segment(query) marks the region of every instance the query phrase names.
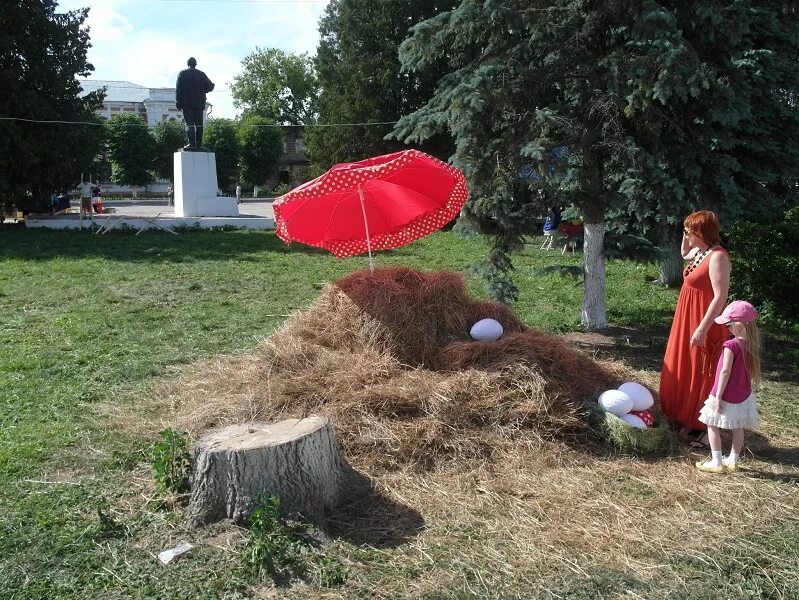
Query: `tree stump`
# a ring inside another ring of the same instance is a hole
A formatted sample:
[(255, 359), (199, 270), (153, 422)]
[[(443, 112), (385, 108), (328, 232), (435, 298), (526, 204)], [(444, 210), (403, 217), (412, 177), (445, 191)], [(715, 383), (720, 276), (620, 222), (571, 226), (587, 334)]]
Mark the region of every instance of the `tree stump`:
[(340, 505), (344, 500), (363, 492), (366, 478), (357, 473), (346, 461), (335, 439), (328, 419), (317, 415), (302, 419), (290, 419), (275, 423), (260, 422), (229, 426), (209, 433), (195, 444), (192, 474), (192, 489), (187, 520), (192, 527), (228, 518), (239, 523), (248, 521), (259, 493), (263, 492), (279, 497), (283, 508), (290, 513), (299, 513), (311, 522), (323, 526), (326, 513)]

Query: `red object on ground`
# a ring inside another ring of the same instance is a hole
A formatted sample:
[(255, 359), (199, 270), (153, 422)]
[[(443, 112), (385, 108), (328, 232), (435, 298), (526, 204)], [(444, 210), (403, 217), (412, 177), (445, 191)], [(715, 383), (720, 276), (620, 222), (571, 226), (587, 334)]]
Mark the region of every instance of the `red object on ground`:
[(561, 231), (570, 237), (582, 235), (583, 231), (583, 224), (575, 224), (568, 221), (561, 224), (560, 227)]
[(458, 169), (418, 150), (408, 150), (356, 162), (337, 164), (321, 176), (296, 188), (273, 202), (277, 235), (286, 243), (296, 241), (312, 246), (324, 248), (339, 257), (354, 256), (368, 251), (400, 247), (440, 229), (458, 215), (467, 197), (466, 179)]
[(93, 211), (98, 214), (102, 214), (106, 212), (105, 207), (102, 201), (100, 200), (95, 200), (92, 204)]
[(647, 427), (652, 427), (655, 422), (654, 416), (650, 410), (643, 410), (641, 411), (630, 411), (629, 415), (631, 414), (640, 418), (644, 422)]

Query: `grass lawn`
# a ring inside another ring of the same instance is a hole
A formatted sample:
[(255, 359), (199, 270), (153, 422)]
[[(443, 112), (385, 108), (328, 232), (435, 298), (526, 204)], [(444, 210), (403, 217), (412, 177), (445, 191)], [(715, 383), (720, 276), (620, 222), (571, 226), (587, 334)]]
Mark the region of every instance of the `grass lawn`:
[[(420, 523), (385, 543), (355, 535), (334, 540), (327, 555), (345, 573), (343, 586), (325, 587), (317, 576), (282, 590), (248, 572), (241, 557), (246, 531), (221, 523), (196, 533), (183, 528), (180, 511), (154, 490), (150, 453), (159, 429), (170, 424), (170, 415), (153, 397), (158, 386), (204, 358), (249, 353), (292, 312), (310, 304), (324, 284), (366, 266), (365, 258), (339, 260), (324, 252), (283, 244), (270, 232), (189, 232), (174, 236), (115, 232), (111, 235), (0, 228), (0, 598), (247, 598), (251, 597), (580, 598), (794, 598), (799, 596), (799, 503), (796, 496), (799, 417), (795, 364), (798, 330), (767, 338), (765, 385), (759, 396), (763, 426), (751, 439), (751, 469), (733, 478), (707, 480), (693, 471), (689, 453), (649, 462), (545, 444), (530, 451), (552, 455), (530, 457), (528, 479), (546, 476), (552, 496), (509, 486), (509, 466), (489, 465), (468, 473), (444, 468), (428, 473), (394, 473), (380, 481), (386, 493)], [(655, 378), (677, 292), (646, 283), (657, 276), (657, 267), (613, 260), (607, 268), (607, 314), (614, 328), (604, 337), (579, 333), (580, 289), (572, 279), (531, 275), (540, 266), (579, 263), (579, 257), (538, 250), (536, 239), (514, 259), (522, 295), (514, 310), (526, 324), (562, 334), (600, 356), (621, 361)], [(377, 265), (464, 272), (472, 295), (485, 296), (481, 283), (468, 269), (486, 253), (486, 244), (441, 232), (401, 249), (377, 254)], [(185, 541), (197, 544), (190, 556), (166, 568), (155, 559), (157, 552)], [(650, 534), (636, 537), (625, 532), (632, 521), (648, 520), (653, 514)]]

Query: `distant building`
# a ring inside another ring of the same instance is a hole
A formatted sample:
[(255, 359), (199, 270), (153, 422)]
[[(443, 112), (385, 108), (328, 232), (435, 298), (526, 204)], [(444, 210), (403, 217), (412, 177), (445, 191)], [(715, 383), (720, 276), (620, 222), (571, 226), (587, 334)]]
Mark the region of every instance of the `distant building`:
[(105, 87), (106, 91), (104, 103), (98, 111), (99, 115), (108, 119), (114, 115), (123, 112), (130, 112), (141, 116), (150, 128), (163, 121), (174, 121), (183, 122), (182, 111), (175, 107), (175, 88), (150, 88), (125, 81), (93, 80), (79, 80), (83, 90), (81, 96)]
[(278, 164), (278, 180), (276, 183), (283, 184), (287, 184), (293, 187), (304, 181), (309, 164), (309, 162), (305, 155), (304, 136), (304, 127), (300, 126), (284, 127), (284, 152)]

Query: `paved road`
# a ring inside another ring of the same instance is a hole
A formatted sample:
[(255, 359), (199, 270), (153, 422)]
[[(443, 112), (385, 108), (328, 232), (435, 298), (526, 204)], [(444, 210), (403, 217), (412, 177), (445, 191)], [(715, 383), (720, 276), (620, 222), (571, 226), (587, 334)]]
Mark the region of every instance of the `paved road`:
[[(160, 212), (162, 217), (171, 216), (174, 212), (174, 207), (169, 206), (165, 200), (159, 200), (143, 199), (137, 202), (121, 201), (111, 201), (103, 203), (108, 207), (113, 207), (116, 214), (131, 216), (150, 217), (158, 215)], [(251, 200), (243, 199), (239, 207), (239, 212), (241, 216), (263, 217), (274, 218), (274, 214), (272, 207), (271, 200), (259, 199), (253, 199)]]

